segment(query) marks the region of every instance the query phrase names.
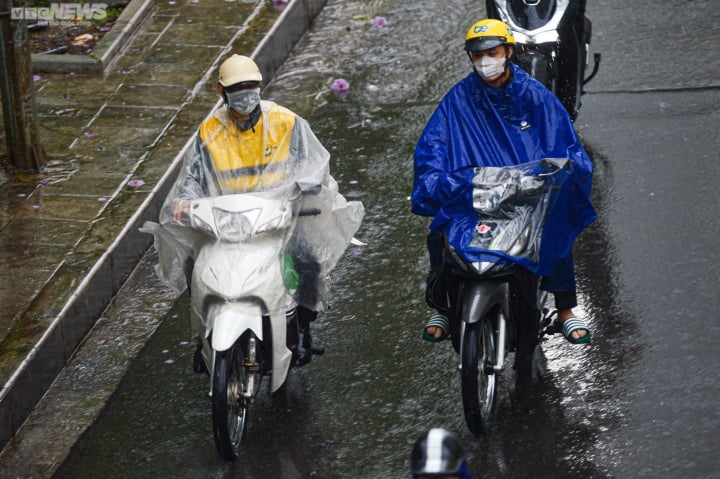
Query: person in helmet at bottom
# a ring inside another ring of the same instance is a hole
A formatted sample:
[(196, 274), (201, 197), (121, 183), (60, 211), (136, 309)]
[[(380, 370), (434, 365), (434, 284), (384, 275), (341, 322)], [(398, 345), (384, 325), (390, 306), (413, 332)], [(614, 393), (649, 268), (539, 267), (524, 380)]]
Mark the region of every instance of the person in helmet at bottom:
[(427, 303), (438, 311), (425, 325), (423, 338), (432, 342), (444, 340), (456, 329), (451, 322), (459, 320), (452, 317), (452, 276), (445, 271), (443, 260), (444, 232), (455, 250), (461, 250), (471, 235), (453, 228), (453, 218), (474, 213), (470, 199), (475, 168), (512, 166), (552, 158), (570, 158), (573, 163), (572, 174), (561, 191), (553, 211), (560, 218), (554, 225), (552, 241), (545, 241), (540, 252), (541, 260), (535, 274), (543, 277), (542, 288), (553, 293), (557, 312), (556, 328), (573, 344), (588, 343), (591, 339), (590, 328), (572, 310), (577, 306), (576, 287), (571, 245), (579, 233), (597, 217), (590, 201), (593, 165), (577, 136), (568, 113), (554, 94), (510, 61), (517, 44), (508, 26), (500, 20), (484, 19), (472, 25), (465, 36), (465, 49), (473, 70), (446, 94), (425, 126), (414, 152), (414, 183), (411, 198), (412, 213), (433, 218), (427, 240), (430, 264), (426, 293)]
[[(268, 190), (296, 181), (317, 181), (338, 197), (337, 184), (328, 172), (329, 154), (313, 133), (306, 121), (291, 111), (271, 101), (260, 100), (262, 75), (256, 63), (249, 57), (233, 54), (220, 65), (217, 89), (224, 105), (212, 113), (200, 126), (191, 147), (185, 155), (182, 169), (160, 213), (160, 224), (183, 222), (187, 217), (190, 199)], [(294, 366), (304, 366), (311, 361), (313, 348), (309, 324), (316, 319), (318, 310), (326, 306), (323, 301), (326, 276), (308, 244), (307, 236), (303, 238), (304, 219), (300, 219), (295, 230), (295, 237), (301, 238), (289, 247), (299, 276), (296, 299), (299, 328), (299, 341)], [(194, 362), (195, 372), (205, 372), (200, 352), (202, 325), (192, 324), (193, 339), (198, 344)], [(185, 278), (191, 278), (192, 253), (185, 266)], [(335, 215), (334, 211), (327, 211), (322, 214)]]
[(432, 428), (426, 432), (416, 441), (411, 454), (410, 469), (413, 479), (472, 479), (462, 445), (458, 439), (450, 432), (442, 428)]

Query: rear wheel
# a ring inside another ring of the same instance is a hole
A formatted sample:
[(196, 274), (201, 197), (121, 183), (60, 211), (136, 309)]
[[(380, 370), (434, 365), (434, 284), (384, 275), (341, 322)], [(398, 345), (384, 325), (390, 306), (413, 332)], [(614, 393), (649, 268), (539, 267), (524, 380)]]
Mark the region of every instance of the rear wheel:
[(466, 423), (471, 432), (478, 434), (482, 433), (488, 426), (495, 402), (496, 376), (493, 369), (496, 352), (494, 329), (490, 317), (486, 317), (478, 323), (467, 324), (463, 336), (461, 360), (461, 385), (463, 406)]
[(212, 405), (212, 414), (214, 437), (217, 450), (222, 457), (227, 460), (235, 460), (239, 453), (239, 448), (245, 432), (250, 398), (245, 396), (244, 391), (247, 384), (247, 372), (244, 366), (245, 356), (242, 340), (238, 340), (233, 347), (226, 351), (217, 353), (213, 374)]

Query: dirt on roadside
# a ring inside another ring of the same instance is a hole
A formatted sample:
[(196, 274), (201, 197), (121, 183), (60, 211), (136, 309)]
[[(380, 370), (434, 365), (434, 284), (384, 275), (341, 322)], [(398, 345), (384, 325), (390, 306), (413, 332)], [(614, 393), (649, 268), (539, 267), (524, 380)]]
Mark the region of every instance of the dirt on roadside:
[(130, 0), (122, 0), (111, 5), (108, 9), (108, 18), (103, 22), (83, 21), (79, 22), (65, 21), (28, 23), (31, 53), (46, 53), (80, 55), (86, 55), (92, 52), (95, 45), (112, 27), (122, 10), (126, 7)]

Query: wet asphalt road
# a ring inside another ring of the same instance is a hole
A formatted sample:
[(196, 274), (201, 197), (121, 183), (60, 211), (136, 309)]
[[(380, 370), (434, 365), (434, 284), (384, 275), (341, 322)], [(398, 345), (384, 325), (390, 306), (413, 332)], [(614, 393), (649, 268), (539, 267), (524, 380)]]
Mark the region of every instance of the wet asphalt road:
[[(577, 240), (575, 257), (583, 312), (594, 331), (593, 345), (587, 348), (571, 346), (557, 336), (544, 343), (547, 375), (524, 396), (518, 395), (509, 376), (501, 385), (496, 426), (492, 436), (473, 438), (463, 424), (455, 356), (448, 345), (430, 345), (420, 340), (420, 329), (429, 311), (423, 301), (425, 220), (409, 214), (412, 149), (421, 129), (441, 95), (469, 69), (460, 46), (471, 17), (482, 17), (482, 2), (451, 0), (439, 16), (434, 0), (403, 2), (332, 1), (265, 94), (305, 116), (334, 157), (332, 170), (347, 198), (363, 200), (368, 214), (358, 236), (369, 246), (351, 247), (335, 273), (335, 304), (316, 324), (315, 335), (329, 351), (302, 371), (294, 371), (286, 395), (259, 398), (252, 412), (245, 457), (231, 466), (219, 460), (213, 447), (206, 378), (192, 373), (186, 295), (176, 303), (131, 370), (103, 416), (83, 438), (56, 477), (404, 478), (411, 442), (427, 427), (440, 425), (455, 431), (464, 440), (475, 477), (594, 478), (720, 478), (717, 436), (720, 431), (718, 325), (718, 200), (720, 100), (720, 57), (711, 53), (720, 39), (720, 14), (715, 0), (651, 2), (591, 1), (587, 9), (593, 23), (593, 51), (604, 54), (600, 73), (590, 85), (576, 126), (596, 164), (594, 202), (600, 218)], [(329, 91), (330, 82), (340, 76), (351, 81), (350, 95), (342, 102)], [(387, 17), (388, 27), (378, 32), (364, 17)], [(125, 292), (129, 301), (139, 301), (144, 291)]]

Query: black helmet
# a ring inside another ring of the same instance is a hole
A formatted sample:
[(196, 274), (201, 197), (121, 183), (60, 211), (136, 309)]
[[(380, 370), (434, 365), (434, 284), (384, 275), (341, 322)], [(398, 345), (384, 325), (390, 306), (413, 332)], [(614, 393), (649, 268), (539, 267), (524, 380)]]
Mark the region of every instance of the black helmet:
[(450, 432), (441, 428), (432, 428), (425, 433), (416, 441), (411, 454), (410, 468), (413, 475), (422, 474), (456, 474), (465, 477), (467, 473), (465, 454), (460, 441)]

